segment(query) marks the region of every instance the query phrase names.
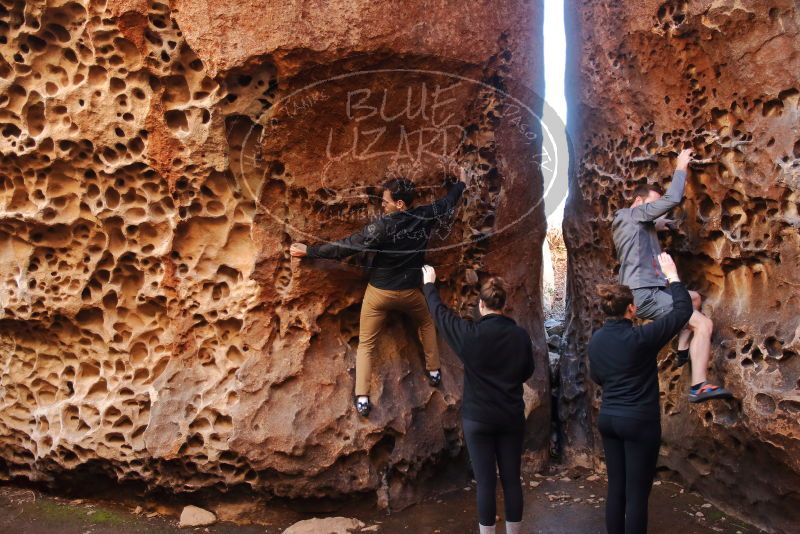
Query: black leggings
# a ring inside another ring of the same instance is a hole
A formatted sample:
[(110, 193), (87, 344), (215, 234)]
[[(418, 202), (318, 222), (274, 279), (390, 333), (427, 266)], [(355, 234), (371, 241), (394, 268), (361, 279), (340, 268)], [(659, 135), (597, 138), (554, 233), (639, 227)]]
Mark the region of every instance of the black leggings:
[(495, 524), (496, 510), (496, 483), (498, 466), (503, 489), (506, 521), (518, 522), (522, 520), (523, 500), (520, 477), (524, 424), (513, 427), (479, 422), (463, 419), (463, 430), (477, 486), (477, 497), (479, 521), (482, 526), (491, 526)]
[(660, 420), (640, 420), (621, 416), (599, 415), (598, 424), (602, 437), (608, 474), (608, 493), (606, 505), (606, 526), (608, 534), (645, 534), (647, 530), (648, 501), (655, 473), (661, 438)]

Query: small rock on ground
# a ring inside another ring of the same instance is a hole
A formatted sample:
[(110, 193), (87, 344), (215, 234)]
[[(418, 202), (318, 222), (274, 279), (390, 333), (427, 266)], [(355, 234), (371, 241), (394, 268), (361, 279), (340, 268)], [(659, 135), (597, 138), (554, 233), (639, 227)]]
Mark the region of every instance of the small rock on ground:
[(179, 525), (181, 528), (188, 527), (208, 526), (216, 523), (217, 519), (213, 513), (201, 508), (190, 505), (183, 508), (181, 513)]
[(564, 322), (554, 319), (549, 319), (544, 322), (544, 326), (548, 335), (562, 335), (564, 331)]

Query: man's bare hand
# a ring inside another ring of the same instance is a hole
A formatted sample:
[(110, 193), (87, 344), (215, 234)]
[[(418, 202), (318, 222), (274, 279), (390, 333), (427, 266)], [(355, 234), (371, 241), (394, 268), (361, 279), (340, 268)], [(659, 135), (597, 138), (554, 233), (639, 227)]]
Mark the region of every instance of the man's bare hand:
[(294, 257), (303, 257), (307, 255), (307, 245), (300, 243), (293, 243), (290, 247), (290, 255)]
[(431, 283), (435, 283), (436, 279), (436, 274), (435, 270), (432, 266), (428, 265), (424, 265), (422, 268), (423, 278), (423, 284)]
[(663, 231), (675, 229), (676, 225), (674, 219), (660, 218), (655, 220), (655, 227), (656, 231)]
[(462, 163), (459, 168), (460, 172), (459, 180), (468, 186), (470, 185), (473, 175), (471, 171), (467, 167), (467, 163)]
[(679, 281), (678, 273), (677, 272), (677, 268), (673, 260), (669, 254), (663, 251), (658, 257), (658, 261), (662, 271), (665, 275), (670, 281)]
[(684, 149), (679, 153), (677, 160), (676, 168), (679, 170), (686, 170), (692, 158), (693, 154), (693, 149)]

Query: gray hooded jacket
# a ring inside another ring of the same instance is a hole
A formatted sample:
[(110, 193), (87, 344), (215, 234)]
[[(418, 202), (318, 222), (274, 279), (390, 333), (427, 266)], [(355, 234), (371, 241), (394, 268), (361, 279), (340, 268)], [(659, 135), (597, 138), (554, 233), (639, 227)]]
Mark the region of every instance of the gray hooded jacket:
[(661, 252), (654, 221), (664, 215), (681, 202), (684, 192), (687, 171), (683, 170), (676, 170), (669, 188), (663, 197), (658, 200), (640, 205), (633, 208), (624, 208), (617, 211), (612, 225), (613, 237), (620, 265), (619, 276), (619, 283), (634, 289), (648, 287), (666, 287), (666, 278), (659, 265), (657, 257)]

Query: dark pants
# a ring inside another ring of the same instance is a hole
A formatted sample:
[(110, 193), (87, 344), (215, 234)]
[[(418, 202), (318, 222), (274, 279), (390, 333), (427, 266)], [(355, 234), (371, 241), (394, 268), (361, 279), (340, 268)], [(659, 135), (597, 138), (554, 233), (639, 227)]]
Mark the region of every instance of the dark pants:
[(463, 419), (463, 430), (477, 486), (477, 497), (479, 521), (482, 526), (491, 526), (495, 524), (496, 510), (496, 481), (498, 467), (503, 488), (506, 521), (518, 522), (522, 520), (523, 506), (523, 498), (520, 478), (521, 472), (521, 457), (523, 446), (523, 423), (512, 427), (504, 425), (490, 424)]
[(648, 501), (655, 473), (661, 438), (660, 420), (652, 420), (648, 421), (619, 416), (599, 415), (598, 424), (602, 437), (608, 474), (608, 493), (606, 505), (606, 526), (608, 534), (645, 534), (647, 530)]

